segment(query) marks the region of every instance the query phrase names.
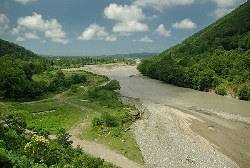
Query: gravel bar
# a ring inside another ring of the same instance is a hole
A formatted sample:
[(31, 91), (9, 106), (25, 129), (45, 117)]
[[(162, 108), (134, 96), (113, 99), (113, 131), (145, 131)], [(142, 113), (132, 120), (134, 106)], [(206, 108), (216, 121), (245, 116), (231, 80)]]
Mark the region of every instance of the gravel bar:
[(215, 146), (207, 141), (203, 138), (196, 134), (190, 129), (190, 125), (192, 120), (200, 120), (201, 123), (203, 121), (198, 118), (193, 116), (182, 112), (180, 110), (159, 104), (151, 102), (143, 102), (143, 107), (150, 111), (151, 115), (147, 118), (136, 122), (133, 126), (134, 131), (136, 140), (140, 147), (143, 156), (145, 161), (145, 167), (152, 168), (158, 168), (191, 167), (205, 167), (214, 168), (220, 167), (229, 168), (238, 167), (234, 162), (224, 155), (215, 150), (216, 146)]

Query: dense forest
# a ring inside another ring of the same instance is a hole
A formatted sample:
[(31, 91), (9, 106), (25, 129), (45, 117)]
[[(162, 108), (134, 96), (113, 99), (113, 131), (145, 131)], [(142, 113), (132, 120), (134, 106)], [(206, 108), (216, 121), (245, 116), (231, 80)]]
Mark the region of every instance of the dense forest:
[(184, 40), (181, 44), (178, 44), (170, 48), (156, 56), (142, 60), (137, 69), (144, 75), (172, 84), (183, 87), (187, 87), (202, 91), (210, 91), (212, 90), (221, 95), (231, 95), (244, 100), (250, 100), (250, 11), (250, 3), (248, 0), (247, 2), (214, 23)]

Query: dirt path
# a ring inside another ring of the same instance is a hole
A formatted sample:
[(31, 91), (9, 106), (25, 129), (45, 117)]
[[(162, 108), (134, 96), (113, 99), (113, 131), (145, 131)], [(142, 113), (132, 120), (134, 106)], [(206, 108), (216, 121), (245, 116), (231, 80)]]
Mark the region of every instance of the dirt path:
[[(143, 166), (130, 160), (124, 156), (113, 151), (105, 146), (104, 145), (93, 142), (80, 139), (76, 136), (81, 133), (81, 129), (84, 127), (84, 123), (80, 123), (80, 124), (70, 130), (69, 133), (71, 136), (70, 140), (73, 141), (72, 147), (76, 147), (79, 145), (84, 151), (85, 152), (95, 157), (103, 159), (107, 162), (111, 163), (117, 166), (124, 168), (142, 168)], [(57, 99), (62, 102), (66, 103), (77, 108), (79, 108), (83, 110), (93, 110), (82, 106), (69, 102), (63, 98), (63, 94), (65, 93), (62, 93), (55, 96), (55, 99)]]
[(125, 168), (142, 168), (143, 166), (130, 160), (122, 155), (115, 152), (106, 147), (106, 146), (93, 142), (79, 139), (77, 136), (80, 132), (82, 127), (84, 127), (84, 123), (81, 123), (76, 127), (70, 130), (69, 133), (69, 134), (73, 136), (69, 139), (73, 141), (73, 147), (77, 147), (78, 144), (86, 153), (87, 153), (94, 156), (94, 157), (98, 157), (105, 160), (106, 161), (120, 167)]

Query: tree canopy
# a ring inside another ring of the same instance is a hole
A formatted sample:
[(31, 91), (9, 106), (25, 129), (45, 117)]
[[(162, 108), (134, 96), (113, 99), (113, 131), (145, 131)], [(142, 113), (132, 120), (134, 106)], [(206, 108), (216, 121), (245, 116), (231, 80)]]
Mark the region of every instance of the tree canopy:
[(164, 51), (156, 56), (145, 59), (138, 65), (138, 70), (144, 75), (183, 87), (189, 87), (198, 90), (204, 91), (215, 90), (215, 92), (222, 95), (231, 94), (245, 100), (250, 100), (250, 38), (250, 2), (248, 1), (224, 17), (188, 38), (184, 40), (181, 44), (178, 44)]

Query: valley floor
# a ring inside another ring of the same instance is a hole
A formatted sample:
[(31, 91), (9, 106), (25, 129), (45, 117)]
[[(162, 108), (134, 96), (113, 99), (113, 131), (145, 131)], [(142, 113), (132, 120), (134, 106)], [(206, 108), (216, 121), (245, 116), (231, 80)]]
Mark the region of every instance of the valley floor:
[[(132, 127), (135, 135), (135, 138), (140, 147), (145, 163), (144, 167), (250, 167), (250, 118), (236, 115), (222, 114), (213, 113), (193, 107), (184, 108), (173, 107), (152, 101), (140, 100), (135, 102), (141, 110), (145, 114), (142, 120), (137, 121)], [(132, 77), (131, 74), (136, 75), (136, 71), (135, 67), (123, 66), (112, 66), (110, 65), (105, 67), (89, 66), (81, 68), (92, 72), (108, 76), (109, 71), (122, 71)], [(128, 165), (120, 166), (123, 167), (127, 167)], [(116, 161), (118, 159), (114, 157)]]

